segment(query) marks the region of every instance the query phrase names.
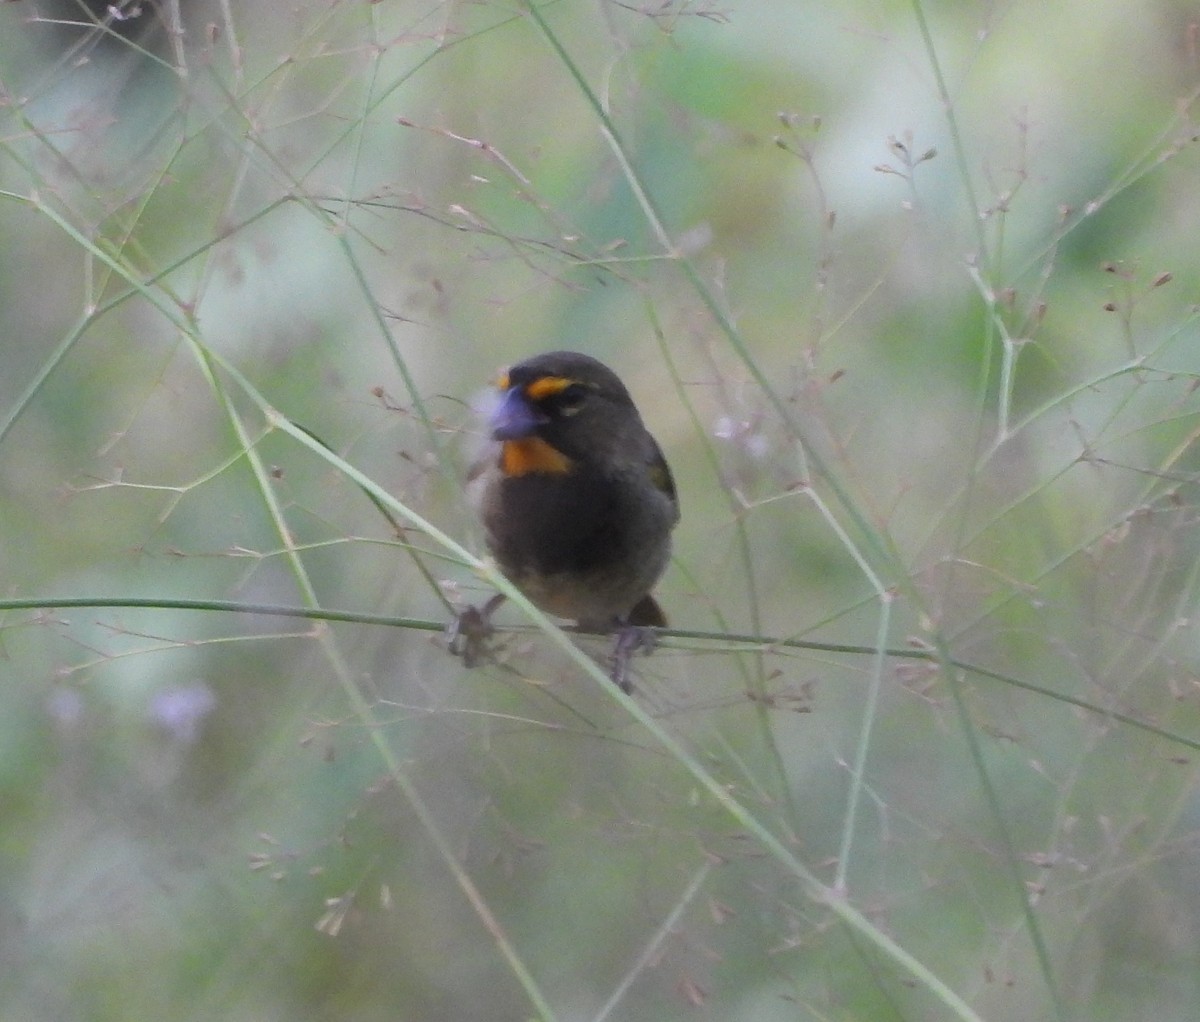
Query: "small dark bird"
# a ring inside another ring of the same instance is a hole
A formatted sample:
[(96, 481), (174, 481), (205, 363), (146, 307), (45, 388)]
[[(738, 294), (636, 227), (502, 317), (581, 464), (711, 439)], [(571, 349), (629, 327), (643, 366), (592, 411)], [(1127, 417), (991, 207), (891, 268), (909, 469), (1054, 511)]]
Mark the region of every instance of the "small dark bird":
[[(671, 531), (679, 519), (678, 499), (670, 469), (621, 380), (600, 361), (576, 352), (558, 351), (534, 356), (512, 367), (495, 382), (497, 402), (489, 415), (490, 442), (468, 475), (468, 491), (483, 523), (487, 545), (504, 575), (535, 605), (552, 616), (574, 620), (582, 631), (617, 634), (611, 663), (613, 680), (629, 692), (628, 661), (635, 650), (652, 646), (652, 628), (666, 626), (666, 617), (650, 591), (669, 563)], [(452, 628), (451, 648), (469, 662), (477, 658), (479, 640), (489, 631), (488, 617), (503, 600), (498, 594), (480, 610), (471, 607)]]

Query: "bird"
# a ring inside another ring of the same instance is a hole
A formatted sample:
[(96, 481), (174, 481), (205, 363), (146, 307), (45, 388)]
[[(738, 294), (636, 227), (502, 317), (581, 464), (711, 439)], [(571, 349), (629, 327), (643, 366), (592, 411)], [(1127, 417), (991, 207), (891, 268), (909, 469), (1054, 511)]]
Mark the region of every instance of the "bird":
[[(631, 692), (628, 664), (634, 651), (653, 649), (654, 629), (667, 626), (667, 618), (651, 591), (669, 564), (672, 531), (680, 519), (679, 501), (671, 469), (620, 378), (607, 365), (583, 353), (563, 350), (538, 354), (513, 365), (493, 382), (485, 448), (467, 473), (467, 493), (482, 523), (486, 545), (503, 575), (538, 608), (555, 617), (574, 621), (580, 631), (615, 635), (609, 674), (622, 691)], [(451, 626), (451, 650), (462, 655), (469, 666), (478, 659), (483, 639), (490, 633), (490, 616), (505, 598), (497, 593), (482, 608), (468, 607)]]

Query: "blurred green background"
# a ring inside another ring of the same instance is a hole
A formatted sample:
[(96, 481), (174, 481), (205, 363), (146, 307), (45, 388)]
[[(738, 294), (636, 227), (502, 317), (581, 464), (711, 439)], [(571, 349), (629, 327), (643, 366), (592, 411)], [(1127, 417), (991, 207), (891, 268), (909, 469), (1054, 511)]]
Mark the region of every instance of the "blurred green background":
[[(1192, 5), (1128, 0), (937, 4), (569, 0), (529, 6), (432, 2), (84, 5), (20, 0), (0, 6), (0, 562), (5, 603), (0, 642), (0, 1015), (16, 1019), (304, 1019), (1193, 1020), (1200, 1016), (1200, 700), (1196, 618), (1200, 224), (1199, 21)], [(673, 465), (684, 512), (661, 601), (680, 630), (636, 670), (648, 728), (510, 607), (493, 663), (471, 672), (447, 653), (437, 628), (491, 591), (485, 579), (417, 529), (397, 537), (352, 480), (263, 415), (264, 400), (469, 550), (482, 550), (461, 481), (478, 440), (475, 395), (507, 363), (558, 346), (595, 354), (623, 375)], [(254, 612), (262, 604), (404, 618), (326, 623)], [(54, 601), (86, 597), (164, 605), (63, 608)], [(233, 601), (235, 609), (175, 610), (171, 599)], [(867, 923), (849, 928), (828, 902), (842, 897)], [(718, 804), (687, 756), (746, 814)], [(836, 891), (804, 884), (785, 853)]]

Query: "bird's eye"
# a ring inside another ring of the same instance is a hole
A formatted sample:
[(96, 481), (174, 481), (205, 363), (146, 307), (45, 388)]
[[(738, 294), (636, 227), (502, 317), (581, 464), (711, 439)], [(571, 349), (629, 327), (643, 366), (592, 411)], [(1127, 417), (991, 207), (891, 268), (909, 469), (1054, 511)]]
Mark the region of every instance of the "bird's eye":
[(555, 398), (555, 404), (558, 411), (564, 415), (572, 415), (580, 409), (587, 397), (588, 392), (586, 387), (581, 384), (573, 383), (564, 388)]

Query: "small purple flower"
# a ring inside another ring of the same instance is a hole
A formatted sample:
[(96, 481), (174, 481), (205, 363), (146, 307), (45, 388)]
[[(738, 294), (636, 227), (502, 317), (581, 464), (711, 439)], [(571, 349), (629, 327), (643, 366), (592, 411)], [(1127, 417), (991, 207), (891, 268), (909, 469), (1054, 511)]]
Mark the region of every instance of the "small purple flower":
[(85, 709), (83, 697), (76, 689), (57, 685), (46, 699), (46, 710), (56, 726), (64, 732), (73, 731), (81, 725)]
[(216, 708), (216, 697), (208, 686), (201, 682), (169, 685), (155, 693), (151, 700), (149, 714), (152, 720), (171, 735), (175, 740), (185, 744), (192, 744), (197, 738), (200, 727), (205, 719)]

